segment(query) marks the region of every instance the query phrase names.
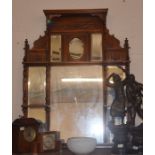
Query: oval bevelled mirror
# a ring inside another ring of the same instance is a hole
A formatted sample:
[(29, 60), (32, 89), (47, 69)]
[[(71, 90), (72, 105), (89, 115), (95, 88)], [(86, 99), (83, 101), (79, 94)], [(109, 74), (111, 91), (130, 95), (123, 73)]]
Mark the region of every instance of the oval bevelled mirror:
[(84, 43), (78, 38), (73, 38), (69, 43), (69, 53), (71, 57), (71, 58), (75, 59), (79, 59), (83, 56), (84, 52)]

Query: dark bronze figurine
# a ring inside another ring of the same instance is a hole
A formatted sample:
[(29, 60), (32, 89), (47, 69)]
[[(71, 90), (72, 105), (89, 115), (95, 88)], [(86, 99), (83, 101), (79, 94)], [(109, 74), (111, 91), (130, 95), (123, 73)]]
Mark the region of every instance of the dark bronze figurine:
[(128, 124), (135, 126), (133, 125), (135, 125), (135, 121), (136, 113), (140, 116), (141, 120), (143, 117), (143, 111), (142, 107), (143, 101), (143, 86), (142, 84), (137, 82), (136, 80), (135, 82), (135, 76), (132, 74), (128, 75), (127, 74), (126, 83), (126, 90), (127, 104), (127, 108), (128, 120)]
[[(143, 150), (143, 126), (142, 122), (139, 126), (135, 126), (135, 118), (137, 113), (139, 115), (142, 120), (143, 118), (143, 107), (142, 109), (143, 101), (143, 85), (135, 80), (135, 76), (132, 74), (126, 74), (126, 76), (125, 80), (121, 80), (120, 76), (118, 74), (112, 73), (107, 79), (106, 83), (109, 87), (113, 88), (115, 92), (115, 96), (113, 101), (111, 107), (110, 113), (112, 117), (112, 122), (110, 122), (109, 127), (112, 132), (114, 135), (114, 140), (113, 138), (114, 144), (112, 150), (113, 153), (123, 154), (128, 153), (142, 152)], [(121, 117), (122, 121), (119, 125), (117, 123), (116, 125), (114, 121), (116, 117)], [(127, 124), (124, 124), (123, 120), (125, 115), (127, 116)], [(120, 149), (117, 144), (121, 144), (122, 146)], [(113, 82), (110, 82), (112, 78)]]

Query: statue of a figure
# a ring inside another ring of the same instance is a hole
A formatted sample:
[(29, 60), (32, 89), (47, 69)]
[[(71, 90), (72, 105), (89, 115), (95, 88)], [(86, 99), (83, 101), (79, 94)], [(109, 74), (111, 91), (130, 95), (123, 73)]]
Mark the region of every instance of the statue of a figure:
[[(107, 78), (107, 83), (106, 81), (107, 86), (111, 87), (113, 88), (115, 93), (115, 97), (111, 106), (110, 113), (112, 117), (120, 117), (124, 118), (125, 114), (125, 108), (126, 100), (124, 88), (125, 82), (124, 80), (122, 81), (119, 75), (114, 73), (112, 74)], [(112, 78), (113, 79), (113, 83), (110, 83), (110, 79)]]
[(143, 101), (143, 86), (142, 84), (137, 82), (136, 80), (135, 82), (135, 76), (133, 74), (129, 74), (128, 76), (127, 74), (126, 83), (126, 89), (127, 105), (128, 120), (128, 124), (133, 125), (135, 125), (135, 121), (136, 113), (142, 118), (143, 118), (143, 111), (142, 107)]

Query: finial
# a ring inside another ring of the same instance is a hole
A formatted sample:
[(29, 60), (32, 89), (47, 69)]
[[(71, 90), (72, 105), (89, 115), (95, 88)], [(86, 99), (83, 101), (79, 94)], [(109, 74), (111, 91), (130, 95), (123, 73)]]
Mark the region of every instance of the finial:
[(29, 46), (28, 39), (25, 39), (25, 50), (29, 49)]
[(129, 43), (127, 42), (129, 42), (127, 38), (125, 38), (124, 44), (124, 48), (130, 49), (129, 48)]
[(29, 46), (28, 39), (25, 39), (25, 48), (24, 46), (25, 53), (25, 57), (24, 55), (23, 61), (26, 61), (27, 57), (27, 53), (29, 49)]

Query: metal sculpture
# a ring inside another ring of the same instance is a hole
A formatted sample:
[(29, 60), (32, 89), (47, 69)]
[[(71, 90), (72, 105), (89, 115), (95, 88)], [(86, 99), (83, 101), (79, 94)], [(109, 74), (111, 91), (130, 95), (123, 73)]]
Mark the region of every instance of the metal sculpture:
[[(121, 77), (117, 74), (113, 73), (107, 78), (106, 82), (107, 86), (111, 87), (114, 89), (115, 95), (114, 99), (112, 103), (110, 113), (112, 117), (112, 121), (109, 123), (109, 127), (113, 134), (114, 134), (114, 138), (113, 140), (114, 144), (112, 150), (113, 153), (124, 155), (127, 153), (133, 153), (141, 151), (142, 153), (143, 143), (143, 123), (136, 127), (135, 124), (135, 118), (137, 113), (139, 115), (142, 120), (143, 116), (143, 111), (142, 107), (143, 101), (143, 85), (135, 80), (135, 76), (132, 74), (127, 74), (125, 79), (121, 81)], [(124, 123), (124, 118), (126, 114), (127, 119), (127, 123)], [(113, 82), (111, 84), (110, 80), (112, 78)], [(118, 121), (118, 117), (119, 119), (119, 124)]]

